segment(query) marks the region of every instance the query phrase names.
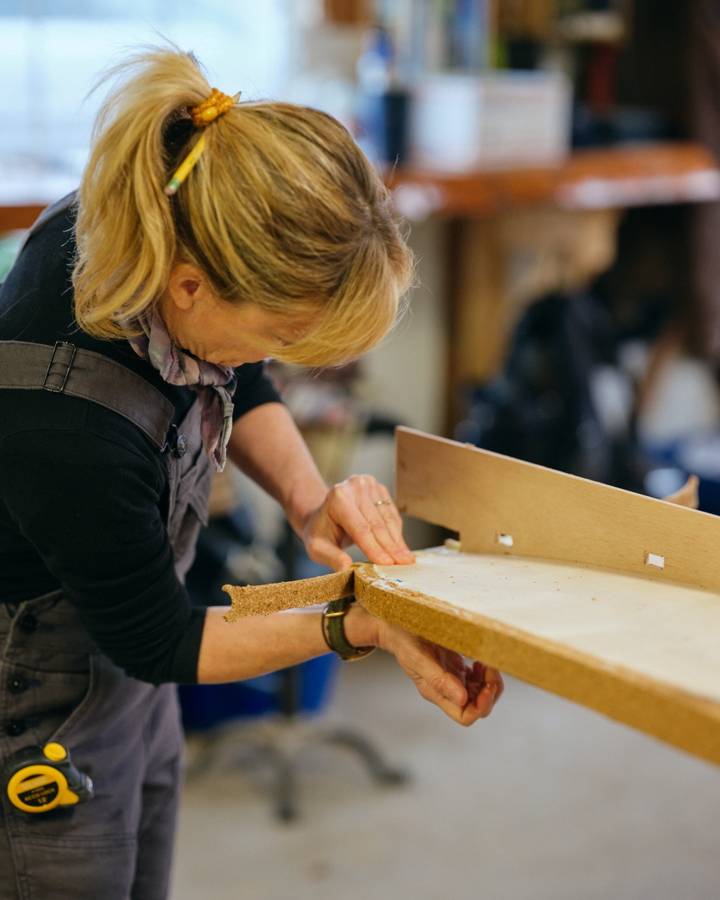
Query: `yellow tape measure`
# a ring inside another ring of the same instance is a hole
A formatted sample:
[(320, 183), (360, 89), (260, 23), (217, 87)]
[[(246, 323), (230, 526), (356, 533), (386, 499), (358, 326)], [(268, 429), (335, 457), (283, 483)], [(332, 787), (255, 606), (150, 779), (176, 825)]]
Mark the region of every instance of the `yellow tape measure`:
[(42, 747), (28, 747), (12, 756), (4, 768), (7, 781), (7, 795), (12, 805), (23, 812), (33, 814), (49, 812), (59, 807), (69, 807), (92, 797), (93, 787), (91, 779), (74, 766), (65, 747), (57, 742), (51, 742)]

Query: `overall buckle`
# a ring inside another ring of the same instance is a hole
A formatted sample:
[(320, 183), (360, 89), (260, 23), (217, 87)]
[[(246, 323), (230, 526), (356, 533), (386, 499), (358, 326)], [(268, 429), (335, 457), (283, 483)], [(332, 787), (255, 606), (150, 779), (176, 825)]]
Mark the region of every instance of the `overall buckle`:
[[(63, 393), (66, 387), (70, 372), (74, 363), (77, 347), (69, 342), (57, 341), (54, 345), (52, 353), (42, 386), (46, 390), (57, 393)], [(58, 354), (65, 354), (64, 358)], [(60, 384), (56, 384), (59, 378)]]

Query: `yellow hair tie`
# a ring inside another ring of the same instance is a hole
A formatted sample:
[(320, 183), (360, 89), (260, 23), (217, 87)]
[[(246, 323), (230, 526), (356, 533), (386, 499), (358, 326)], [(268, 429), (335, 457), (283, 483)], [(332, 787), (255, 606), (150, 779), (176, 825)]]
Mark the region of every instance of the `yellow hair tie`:
[(211, 93), (204, 101), (189, 110), (193, 123), (197, 127), (206, 126), (222, 115), (234, 106), (239, 96), (239, 93), (233, 96), (227, 95), (220, 91), (216, 88), (212, 88)]
[[(212, 87), (211, 94), (206, 99), (196, 106), (188, 109), (193, 123), (197, 127), (207, 126), (234, 106), (240, 96), (240, 92), (233, 96), (227, 95)], [(203, 133), (187, 154), (174, 173), (164, 189), (164, 193), (169, 196), (174, 195), (193, 169), (206, 147), (205, 134)]]

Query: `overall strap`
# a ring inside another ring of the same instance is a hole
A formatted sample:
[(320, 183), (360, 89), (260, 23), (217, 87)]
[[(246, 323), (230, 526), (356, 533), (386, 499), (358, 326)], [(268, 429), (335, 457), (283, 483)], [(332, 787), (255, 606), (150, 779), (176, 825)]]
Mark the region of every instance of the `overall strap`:
[(142, 377), (124, 366), (96, 352), (78, 348), (73, 343), (57, 342), (54, 346), (20, 341), (0, 341), (0, 389), (39, 389), (83, 399), (96, 403), (126, 418), (145, 433), (160, 450), (165, 449), (168, 432), (175, 412), (173, 404), (161, 392)]

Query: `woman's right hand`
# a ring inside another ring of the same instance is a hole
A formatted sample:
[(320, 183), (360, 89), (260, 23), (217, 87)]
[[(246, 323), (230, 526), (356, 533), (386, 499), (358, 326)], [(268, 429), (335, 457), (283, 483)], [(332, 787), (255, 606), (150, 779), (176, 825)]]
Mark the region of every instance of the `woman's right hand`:
[(504, 687), (501, 673), (478, 662), (467, 663), (460, 654), (413, 635), (402, 629), (374, 617), (358, 604), (354, 604), (346, 619), (347, 639), (356, 646), (371, 644), (379, 647), (394, 655), (398, 663), (415, 685), (421, 696), (438, 707), (457, 723), (468, 727), (479, 719), (487, 717), (502, 694)]

